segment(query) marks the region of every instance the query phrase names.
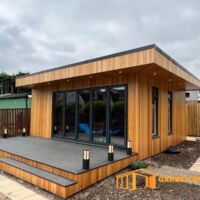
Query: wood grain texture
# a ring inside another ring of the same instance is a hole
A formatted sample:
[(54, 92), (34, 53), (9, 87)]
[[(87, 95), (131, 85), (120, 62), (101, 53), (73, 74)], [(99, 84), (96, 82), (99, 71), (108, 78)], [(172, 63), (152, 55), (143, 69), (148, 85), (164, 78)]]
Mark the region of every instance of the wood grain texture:
[(200, 137), (200, 103), (196, 102), (189, 103), (189, 101), (186, 105), (187, 124), (187, 135), (189, 136)]
[(132, 156), (118, 161), (107, 164), (103, 166), (80, 173), (76, 174), (65, 171), (40, 163), (12, 154), (2, 151), (0, 151), (0, 157), (9, 157), (16, 160), (24, 163), (53, 173), (57, 175), (77, 181), (77, 183), (73, 185), (67, 187), (63, 187), (61, 186), (44, 179), (21, 170), (4, 163), (0, 163), (0, 169), (19, 178), (46, 190), (59, 196), (65, 198), (70, 196), (80, 191), (113, 174), (125, 168), (130, 165), (133, 161), (137, 160), (137, 155)]
[(127, 70), (132, 69), (136, 71), (140, 70), (141, 71), (149, 71), (149, 67), (151, 69), (151, 64), (157, 65), (164, 73), (166, 77), (174, 76), (179, 82), (182, 81), (185, 88), (189, 89), (200, 88), (200, 81), (190, 74), (181, 68), (171, 60), (167, 57), (162, 54), (155, 48), (151, 48), (149, 49), (143, 50), (136, 52), (129, 53), (99, 60), (92, 61), (74, 65), (70, 67), (56, 68), (53, 70), (27, 76), (17, 78), (16, 83), (17, 87), (25, 86), (29, 86), (34, 87), (39, 84), (50, 83), (54, 81), (63, 80), (82, 77), (88, 77), (89, 75), (93, 75), (107, 73), (120, 70)]
[[(148, 76), (144, 73), (138, 72), (118, 75), (120, 74), (116, 74), (113, 76), (100, 76), (90, 79), (79, 79), (79, 81), (63, 82), (58, 82), (55, 84), (48, 85), (44, 87), (38, 87), (33, 90), (32, 100), (31, 133), (32, 136), (37, 136), (47, 138), (51, 138), (52, 120), (52, 97), (53, 91), (82, 88), (86, 88), (100, 86), (122, 84), (128, 84), (128, 138), (133, 144), (133, 150), (139, 154), (139, 157), (144, 158), (153, 155), (162, 151), (171, 145), (176, 144), (185, 139), (186, 132), (185, 121), (185, 95), (183, 91), (174, 90), (173, 86), (168, 82), (161, 82), (159, 78)], [(151, 131), (152, 129), (152, 98), (151, 93), (152, 87), (159, 87), (159, 125), (158, 123), (159, 134), (159, 138), (152, 139)], [(168, 135), (168, 91), (173, 92), (173, 135)]]

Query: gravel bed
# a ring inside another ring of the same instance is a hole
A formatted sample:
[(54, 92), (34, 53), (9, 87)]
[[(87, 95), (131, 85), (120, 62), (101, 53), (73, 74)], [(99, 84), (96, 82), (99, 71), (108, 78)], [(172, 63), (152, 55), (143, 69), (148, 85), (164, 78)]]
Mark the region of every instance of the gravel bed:
[(176, 146), (181, 152), (180, 154), (169, 154), (161, 153), (154, 156), (146, 160), (148, 162), (153, 163), (158, 166), (156, 167), (162, 167), (160, 166), (165, 165), (173, 167), (186, 169), (190, 169), (195, 162), (200, 156), (200, 140), (199, 142), (189, 141), (185, 141)]

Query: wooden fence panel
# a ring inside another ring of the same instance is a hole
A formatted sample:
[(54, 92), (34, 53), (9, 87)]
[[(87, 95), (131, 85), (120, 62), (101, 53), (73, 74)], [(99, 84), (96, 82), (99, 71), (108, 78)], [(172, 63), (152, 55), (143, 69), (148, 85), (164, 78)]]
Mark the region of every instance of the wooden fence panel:
[(200, 137), (200, 103), (196, 103), (196, 102), (194, 103), (187, 103), (186, 105), (186, 109), (187, 115), (186, 113), (187, 119), (187, 130), (188, 136), (191, 136)]
[(4, 132), (5, 129), (7, 129), (7, 136), (10, 137), (22, 135), (23, 128), (27, 129), (26, 130), (26, 133), (29, 134), (30, 130), (30, 109), (28, 108), (24, 109), (1, 109), (0, 112), (0, 135), (2, 136)]

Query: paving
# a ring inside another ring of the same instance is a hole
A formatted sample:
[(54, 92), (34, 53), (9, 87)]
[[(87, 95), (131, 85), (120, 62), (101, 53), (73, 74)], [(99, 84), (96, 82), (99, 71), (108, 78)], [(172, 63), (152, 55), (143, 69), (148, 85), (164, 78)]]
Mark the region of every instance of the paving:
[[(98, 167), (109, 163), (107, 160), (107, 152), (108, 152), (107, 148), (91, 145), (81, 144), (63, 141), (33, 137), (29, 136), (30, 137), (16, 137), (4, 139), (2, 137), (0, 140), (0, 150), (12, 153), (19, 156), (39, 162), (64, 170), (76, 173), (82, 172), (82, 165), (83, 149), (90, 149), (90, 168)], [(114, 156), (115, 160), (123, 159), (128, 157), (125, 151), (114, 149)]]
[(12, 200), (48, 200), (45, 198), (38, 194), (33, 191), (26, 188), (20, 184), (16, 182), (9, 179), (8, 178), (1, 175), (0, 176), (0, 193), (1, 193), (5, 196)]
[(190, 170), (195, 171), (200, 173), (200, 158), (198, 158), (195, 163), (194, 163), (190, 169)]

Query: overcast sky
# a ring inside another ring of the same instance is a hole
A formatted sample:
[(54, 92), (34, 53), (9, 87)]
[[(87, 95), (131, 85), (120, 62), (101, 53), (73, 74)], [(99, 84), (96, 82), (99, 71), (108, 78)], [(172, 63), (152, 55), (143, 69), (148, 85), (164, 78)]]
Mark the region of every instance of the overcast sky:
[(200, 78), (200, 0), (118, 0), (16, 0), (0, 0), (0, 71), (4, 71), (8, 73), (15, 73), (19, 71), (25, 71), (34, 72), (83, 60), (151, 44), (156, 44), (184, 66)]

